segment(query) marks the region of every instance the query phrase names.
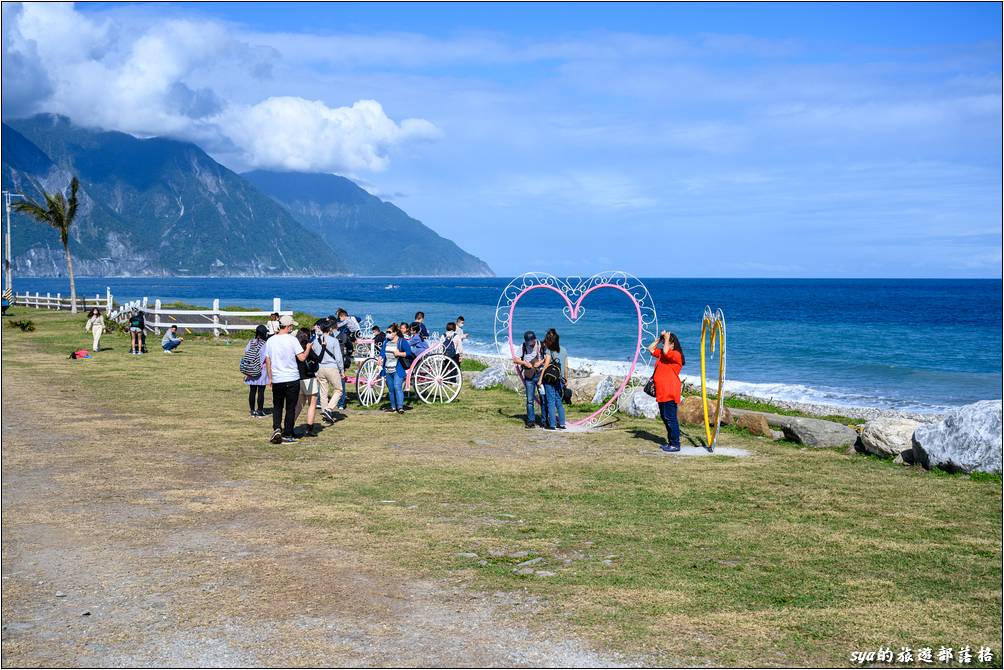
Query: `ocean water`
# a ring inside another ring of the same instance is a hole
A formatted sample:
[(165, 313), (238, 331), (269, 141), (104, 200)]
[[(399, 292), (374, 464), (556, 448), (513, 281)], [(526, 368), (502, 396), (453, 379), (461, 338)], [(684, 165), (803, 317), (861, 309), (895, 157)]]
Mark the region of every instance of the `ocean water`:
[[(683, 373), (699, 379), (700, 324), (705, 304), (724, 310), (728, 328), (727, 389), (769, 398), (933, 413), (978, 400), (1002, 397), (1002, 292), (999, 280), (658, 279), (643, 279), (655, 302), (660, 328), (678, 332), (687, 360)], [(147, 297), (209, 305), (214, 297), (223, 303), (270, 310), (273, 296), (282, 298), (283, 307), (320, 315), (332, 313), (340, 306), (359, 316), (371, 314), (380, 325), (413, 317), (416, 310), (424, 310), (430, 330), (438, 330), (461, 313), (465, 318), (469, 350), (495, 354), (494, 321), (499, 295), (510, 279), (506, 278), (78, 278), (78, 290), (83, 294), (103, 293), (108, 286), (119, 300)], [(584, 315), (573, 325), (562, 314), (563, 301), (546, 290), (530, 293), (519, 302), (514, 320), (515, 334), (531, 328), (541, 337), (548, 327), (557, 328), (572, 360), (589, 359), (596, 371), (624, 369), (633, 352), (635, 319), (629, 299), (618, 292), (599, 290), (584, 300)], [(67, 292), (65, 279), (15, 279), (17, 291)], [(400, 288), (384, 289), (390, 281)]]

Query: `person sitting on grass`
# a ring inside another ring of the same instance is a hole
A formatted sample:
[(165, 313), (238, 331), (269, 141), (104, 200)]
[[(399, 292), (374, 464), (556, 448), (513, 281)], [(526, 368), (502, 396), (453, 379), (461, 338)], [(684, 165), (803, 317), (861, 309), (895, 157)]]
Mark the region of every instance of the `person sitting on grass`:
[(173, 353), (173, 350), (180, 346), (184, 339), (177, 336), (177, 325), (171, 325), (166, 332), (162, 339), (162, 349), (165, 354), (169, 354)]
[(679, 374), (686, 361), (677, 334), (662, 330), (659, 337), (649, 345), (648, 349), (655, 360), (655, 366), (653, 377), (660, 414), (667, 431), (667, 443), (659, 447), (665, 452), (679, 452), (681, 448), (680, 443), (680, 435), (677, 411), (681, 396), (681, 382)]

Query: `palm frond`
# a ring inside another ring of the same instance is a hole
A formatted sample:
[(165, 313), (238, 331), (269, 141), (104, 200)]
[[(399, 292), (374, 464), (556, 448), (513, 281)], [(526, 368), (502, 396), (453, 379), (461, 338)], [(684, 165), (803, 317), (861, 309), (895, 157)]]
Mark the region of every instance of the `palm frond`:
[(27, 199), (12, 204), (12, 209), (17, 212), (26, 214), (36, 219), (41, 222), (48, 223), (50, 213), (48, 209), (43, 207), (34, 201), (26, 198)]
[(66, 214), (66, 227), (69, 228), (72, 224), (77, 212), (78, 206), (78, 197), (79, 181), (75, 175), (70, 182), (70, 194)]

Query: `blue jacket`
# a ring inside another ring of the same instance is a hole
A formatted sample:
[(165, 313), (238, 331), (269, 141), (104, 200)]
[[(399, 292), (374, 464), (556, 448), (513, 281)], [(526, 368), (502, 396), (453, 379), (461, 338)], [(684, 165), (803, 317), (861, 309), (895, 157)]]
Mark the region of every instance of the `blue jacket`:
[(409, 338), (408, 343), (410, 346), (412, 352), (416, 357), (429, 348), (429, 344), (423, 339), (420, 333), (419, 333)]
[[(399, 337), (397, 344), (398, 350), (404, 352), (407, 356), (411, 356), (413, 352), (411, 347), (406, 339)], [(403, 375), (407, 373), (407, 368), (402, 357), (397, 357), (397, 373)], [(389, 340), (385, 340), (381, 348), (381, 356), (384, 361), (384, 367), (386, 370), (387, 348)]]

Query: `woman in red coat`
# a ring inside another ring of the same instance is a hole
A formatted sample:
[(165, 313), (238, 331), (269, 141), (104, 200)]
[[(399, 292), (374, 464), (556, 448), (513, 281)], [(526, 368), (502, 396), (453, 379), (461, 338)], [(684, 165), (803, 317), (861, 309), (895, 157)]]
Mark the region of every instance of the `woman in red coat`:
[(656, 397), (660, 410), (660, 415), (667, 429), (668, 442), (660, 447), (667, 452), (680, 452), (680, 435), (677, 414), (678, 405), (681, 399), (681, 381), (679, 375), (681, 368), (686, 362), (677, 334), (662, 330), (659, 338), (650, 344), (649, 351), (656, 361), (653, 377), (656, 390)]

